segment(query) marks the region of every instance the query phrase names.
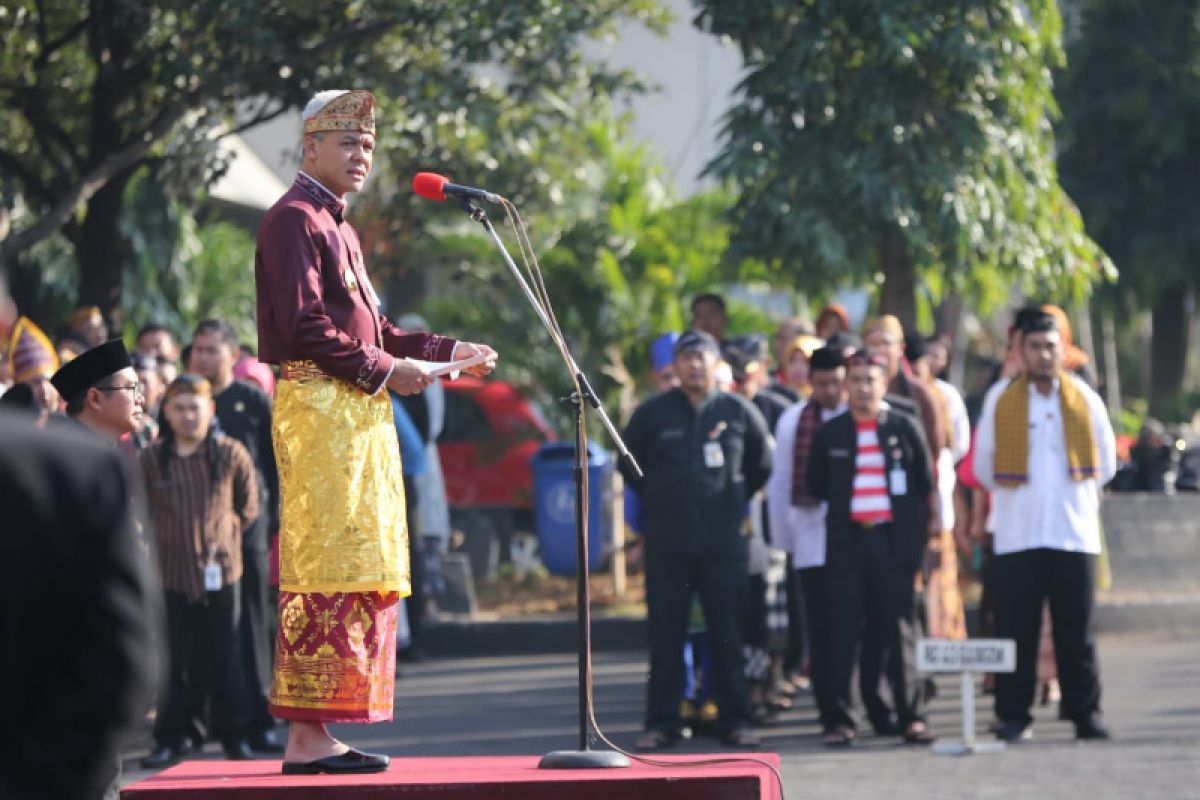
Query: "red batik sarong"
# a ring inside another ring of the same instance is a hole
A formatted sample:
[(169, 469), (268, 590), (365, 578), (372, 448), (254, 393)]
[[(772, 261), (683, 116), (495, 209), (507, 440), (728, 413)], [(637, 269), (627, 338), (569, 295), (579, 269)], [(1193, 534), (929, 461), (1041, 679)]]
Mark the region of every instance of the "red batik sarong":
[(317, 722), (377, 722), (392, 720), (395, 679), (396, 624), (399, 605), (398, 593), (297, 593), (281, 591), (274, 677), (270, 700), (270, 713), (278, 719)]

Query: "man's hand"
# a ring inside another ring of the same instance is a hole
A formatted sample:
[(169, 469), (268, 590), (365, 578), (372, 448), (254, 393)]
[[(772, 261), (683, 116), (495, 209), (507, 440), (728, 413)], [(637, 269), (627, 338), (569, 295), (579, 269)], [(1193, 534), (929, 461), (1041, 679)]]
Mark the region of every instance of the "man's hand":
[(494, 369), (499, 355), (488, 345), (466, 342), (459, 342), (454, 352), (454, 360), (460, 360), (483, 354), (491, 356), (486, 362), (464, 369), (463, 372), (478, 377), (483, 377), (491, 373)]
[(387, 381), (387, 387), (399, 395), (409, 395), (421, 392), (432, 383), (434, 379), (428, 376), (423, 370), (410, 360), (406, 358), (396, 358), (394, 362), (393, 369)]

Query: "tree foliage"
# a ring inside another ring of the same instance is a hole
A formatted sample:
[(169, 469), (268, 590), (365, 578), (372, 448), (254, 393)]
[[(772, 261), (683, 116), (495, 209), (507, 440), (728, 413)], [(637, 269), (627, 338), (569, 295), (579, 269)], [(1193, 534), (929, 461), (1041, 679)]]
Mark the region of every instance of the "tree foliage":
[(1200, 213), (1200, 4), (1194, 0), (1168, 0), (1150, 5), (1124, 0), (1092, 0), (1083, 5), (1080, 34), (1069, 47), (1069, 61), (1060, 92), (1064, 111), (1062, 168), (1063, 180), (1083, 210), (1089, 233), (1115, 258), (1122, 271), (1119, 285), (1104, 298), (1106, 306), (1123, 311), (1149, 307), (1153, 311), (1149, 393), (1153, 412), (1162, 414), (1184, 387), (1190, 339), (1190, 296), (1200, 285), (1200, 230), (1195, 221)]
[[(120, 304), (123, 268), (132, 255), (118, 225), (127, 185), (140, 168), (149, 164), (163, 184), (186, 200), (221, 173), (213, 139), (299, 107), (318, 88), (368, 86), (384, 99), (383, 136), (426, 136), (443, 113), (453, 114), (468, 132), (495, 133), (496, 110), (483, 107), (499, 95), (478, 90), (501, 75), (506, 109), (520, 103), (536, 107), (602, 96), (632, 83), (630, 76), (582, 61), (580, 41), (610, 33), (621, 19), (641, 19), (654, 26), (662, 20), (652, 0), (596, 0), (567, 4), (536, 0), (218, 0), (200, 3), (180, 0), (101, 0), (87, 4), (55, 0), (19, 0), (0, 6), (0, 23), (7, 31), (0, 44), (0, 169), (7, 196), (0, 206), (12, 218), (11, 233), (0, 244), (1, 263), (60, 230), (72, 244), (80, 267), (79, 298), (111, 311)], [(445, 150), (432, 148), (426, 154), (436, 157)]]
[(1121, 285), (1136, 292), (1145, 301), (1153, 301), (1159, 287), (1200, 283), (1200, 168), (1200, 4), (1194, 0), (1168, 0), (1149, 6), (1130, 0), (1092, 0), (1084, 6), (1080, 36), (1072, 44), (1060, 92), (1064, 115), (1061, 164), (1063, 181), (1082, 208), (1089, 233), (1100, 242), (1122, 268)]
[[(625, 143), (621, 125), (596, 122), (583, 129), (578, 147), (588, 156), (578, 162), (582, 185), (557, 224), (549, 217), (532, 229), (533, 241), (558, 318), (578, 362), (604, 400), (614, 421), (626, 418), (647, 383), (650, 341), (663, 332), (683, 330), (689, 322), (689, 297), (739, 277), (739, 270), (721, 259), (728, 244), (728, 225), (721, 219), (731, 200), (721, 194), (703, 194), (675, 202), (666, 193), (662, 172), (642, 147)], [(425, 305), (436, 328), (469, 331), (492, 344), (503, 354), (505, 378), (535, 392), (550, 412), (556, 399), (570, 392), (570, 381), (548, 337), (482, 230), (441, 230), (439, 245), (447, 264), (459, 266), (455, 293)], [(517, 253), (509, 235), (510, 252)]]
[(1057, 111), (1051, 89), (1051, 70), (1062, 63), (1059, 14), (1052, 0), (973, 2), (922, 0), (892, 4), (852, 0), (761, 2), (757, 0), (697, 0), (697, 25), (713, 34), (730, 37), (742, 51), (746, 69), (738, 100), (726, 119), (721, 150), (708, 170), (735, 185), (741, 194), (733, 210), (733, 252), (758, 256), (815, 288), (902, 277), (904, 268), (926, 276), (944, 291), (972, 291), (997, 276), (1063, 294), (1076, 293), (1113, 267), (1099, 248), (1085, 235), (1077, 208), (1058, 184), (1051, 124)]

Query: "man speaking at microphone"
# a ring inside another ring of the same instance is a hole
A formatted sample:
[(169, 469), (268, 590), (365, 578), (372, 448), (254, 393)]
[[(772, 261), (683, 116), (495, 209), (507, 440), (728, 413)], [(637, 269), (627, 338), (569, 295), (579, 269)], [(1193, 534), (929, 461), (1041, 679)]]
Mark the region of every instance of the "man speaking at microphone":
[(384, 318), (364, 264), (358, 235), (345, 218), (347, 194), (361, 190), (371, 168), (375, 144), (374, 95), (364, 90), (318, 92), (303, 112), (303, 166), (290, 190), (266, 213), (258, 234), (255, 265), (260, 359), (281, 365), (280, 380), (274, 400), (272, 429), (278, 465), (281, 501), (279, 622), (270, 713), (292, 723), (282, 768), (286, 774), (373, 772), (386, 770), (389, 758), (353, 749), (330, 736), (325, 723), (392, 720), (398, 599), (410, 593), (401, 463), (387, 388), (404, 395), (421, 391), (434, 380), (408, 358), (443, 361), (482, 355), (491, 357), (467, 371), (482, 377), (494, 369), (495, 352), (489, 347), (427, 333), (405, 333)]

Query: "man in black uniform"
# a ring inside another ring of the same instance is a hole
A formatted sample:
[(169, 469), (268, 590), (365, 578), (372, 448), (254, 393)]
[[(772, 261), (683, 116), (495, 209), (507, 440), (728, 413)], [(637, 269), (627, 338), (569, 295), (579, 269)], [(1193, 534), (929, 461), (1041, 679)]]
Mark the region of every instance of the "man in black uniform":
[(644, 470), (644, 478), (638, 482), (622, 464), (624, 476), (633, 483), (642, 501), (646, 549), (645, 561), (651, 665), (645, 733), (637, 742), (638, 749), (653, 750), (673, 745), (682, 737), (680, 712), (684, 683), (683, 650), (694, 589), (698, 593), (713, 645), (715, 697), (721, 713), (717, 731), (723, 742), (734, 747), (755, 747), (759, 742), (749, 729), (750, 713), (743, 671), (742, 630), (748, 583), (746, 542), (741, 532), (749, 498), (764, 485), (771, 469), (771, 442), (763, 417), (745, 398), (716, 390), (715, 371), (720, 352), (715, 338), (694, 330), (681, 336), (675, 347), (674, 367), (681, 385), (649, 399), (636, 410), (624, 435), (631, 452)]
[(239, 352), (236, 331), (225, 321), (210, 319), (201, 322), (194, 332), (188, 368), (210, 381), (215, 401), (217, 422), (221, 431), (246, 446), (255, 465), (259, 489), (259, 508), (263, 510), (242, 537), (243, 569), (241, 584), (240, 646), (246, 692), (250, 704), (248, 729), (250, 749), (262, 753), (283, 753), (283, 747), (276, 737), (274, 720), (268, 712), (267, 701), (271, 671), (269, 650), (274, 635), (268, 625), (274, 619), (273, 606), (268, 597), (268, 557), (271, 535), (279, 529), (279, 485), (271, 433), (271, 401), (263, 392), (251, 384), (234, 379), (233, 371)]

